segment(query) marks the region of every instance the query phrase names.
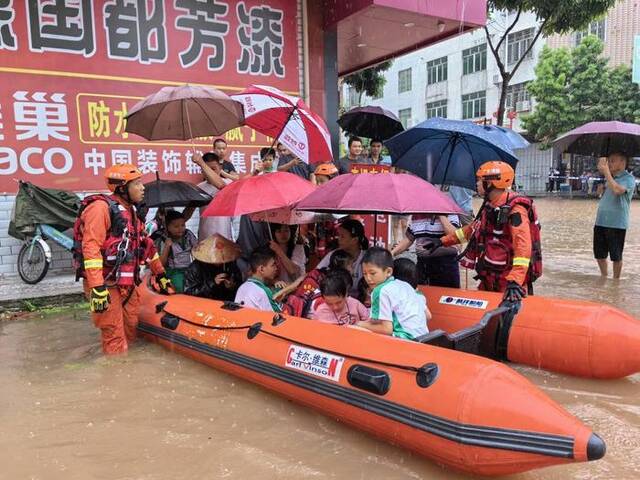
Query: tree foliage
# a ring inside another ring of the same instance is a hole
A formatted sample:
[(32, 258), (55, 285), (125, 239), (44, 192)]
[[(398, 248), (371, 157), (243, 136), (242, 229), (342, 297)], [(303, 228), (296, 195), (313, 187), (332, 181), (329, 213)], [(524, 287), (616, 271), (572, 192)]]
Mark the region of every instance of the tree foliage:
[(607, 66), (607, 59), (602, 56), (603, 44), (597, 37), (588, 36), (574, 50), (544, 48), (539, 62), (536, 68), (536, 79), (528, 84), (528, 90), (537, 102), (535, 112), (523, 118), (524, 128), (542, 144), (542, 148), (548, 147), (554, 139), (563, 133), (591, 121), (601, 121), (616, 120), (627, 122), (640, 122), (640, 88), (632, 82), (632, 75), (629, 67), (623, 66), (612, 69)]
[(389, 69), (392, 63), (391, 61), (387, 61), (366, 69), (347, 75), (344, 79), (345, 83), (355, 89), (359, 96), (358, 104), (361, 105), (362, 95), (364, 94), (373, 98), (381, 96), (383, 92), (383, 88), (386, 83), (386, 79), (383, 72)]
[[(615, 4), (617, 0), (488, 0), (488, 8), (490, 13), (499, 10), (515, 11), (512, 23), (498, 37), (496, 42), (491, 36), (489, 30), (486, 26), (485, 29), (488, 44), (497, 64), (502, 80), (501, 93), (498, 108), (498, 124), (502, 126), (504, 115), (507, 89), (510, 81), (541, 35), (560, 34), (582, 29), (587, 26), (589, 22), (603, 15)], [(500, 54), (502, 46), (506, 47), (508, 35), (512, 32), (522, 13), (529, 11), (535, 14), (541, 26), (536, 33), (532, 41), (520, 59), (512, 68), (508, 68)]]

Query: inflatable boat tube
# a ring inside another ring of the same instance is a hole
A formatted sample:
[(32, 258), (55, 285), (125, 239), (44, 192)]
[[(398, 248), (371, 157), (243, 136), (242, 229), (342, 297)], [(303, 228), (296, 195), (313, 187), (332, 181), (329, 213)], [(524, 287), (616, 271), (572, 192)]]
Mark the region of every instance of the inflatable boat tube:
[(480, 347), (480, 352), (469, 351), (493, 358), (531, 366), (542, 369), (582, 377), (604, 379), (620, 378), (640, 372), (640, 320), (612, 306), (592, 302), (535, 296), (524, 298), (519, 312), (493, 319), (497, 325), (481, 325), (501, 303), (502, 294), (490, 292), (431, 287), (421, 287), (426, 297), (433, 317), (429, 324), (431, 338), (423, 339), (424, 343), (452, 348), (449, 336), (485, 328), (480, 337), (484, 345)]
[(257, 384), (394, 444), (402, 446), (449, 468), (470, 473), (491, 476), (510, 474), (552, 465), (600, 459), (605, 453), (605, 444), (598, 436), (518, 373), (496, 361), (455, 351), (380, 335), (357, 329), (337, 326), (245, 308), (232, 304), (181, 295), (160, 296), (145, 286), (141, 288), (141, 309), (138, 328), (143, 336), (174, 351)]

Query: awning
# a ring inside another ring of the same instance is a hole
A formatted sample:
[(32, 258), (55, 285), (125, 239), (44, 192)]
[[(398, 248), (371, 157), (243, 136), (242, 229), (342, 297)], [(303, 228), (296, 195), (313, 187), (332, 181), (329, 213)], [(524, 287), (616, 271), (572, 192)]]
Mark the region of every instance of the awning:
[(325, 16), (324, 21), (325, 30), (337, 25), (338, 49), (338, 71), (341, 76), (380, 62), (423, 47), (436, 42), (485, 25), (487, 14), (486, 0), (324, 0)]

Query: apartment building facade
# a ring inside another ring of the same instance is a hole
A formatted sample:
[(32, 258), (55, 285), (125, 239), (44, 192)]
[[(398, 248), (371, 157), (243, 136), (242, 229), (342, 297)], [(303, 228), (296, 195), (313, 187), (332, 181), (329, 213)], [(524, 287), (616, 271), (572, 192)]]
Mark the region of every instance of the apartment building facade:
[[(363, 98), (362, 104), (381, 106), (395, 113), (407, 129), (431, 117), (444, 117), (452, 119), (465, 119), (484, 124), (496, 124), (501, 82), (500, 74), (483, 29), (478, 29), (397, 58), (385, 75), (387, 82), (380, 98)], [(534, 103), (526, 89), (526, 84), (535, 78), (535, 64), (544, 45), (544, 37), (540, 38), (527, 54), (527, 49), (540, 27), (535, 15), (524, 13), (501, 46), (500, 51), (501, 57), (508, 68), (513, 68), (525, 53), (526, 57), (510, 82), (508, 89), (504, 125), (522, 133), (521, 117), (534, 109)], [(552, 162), (552, 152), (541, 152), (535, 144), (518, 154), (526, 160), (518, 170), (516, 182), (527, 192), (544, 191), (547, 175)], [(512, 12), (496, 12), (487, 24), (494, 46), (514, 19)], [(343, 94), (345, 107), (349, 108), (357, 105), (359, 97), (353, 88), (344, 87)]]

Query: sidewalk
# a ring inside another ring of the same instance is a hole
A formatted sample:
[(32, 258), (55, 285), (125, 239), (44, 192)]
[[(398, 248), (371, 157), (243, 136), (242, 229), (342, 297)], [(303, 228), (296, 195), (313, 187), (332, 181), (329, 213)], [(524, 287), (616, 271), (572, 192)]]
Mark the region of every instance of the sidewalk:
[(30, 285), (23, 282), (18, 275), (0, 276), (0, 307), (9, 307), (21, 304), (23, 300), (43, 299), (47, 299), (53, 303), (69, 303), (61, 301), (65, 297), (72, 297), (79, 301), (82, 299), (82, 282), (75, 282), (75, 274), (69, 273), (58, 274), (52, 272), (36, 285)]

